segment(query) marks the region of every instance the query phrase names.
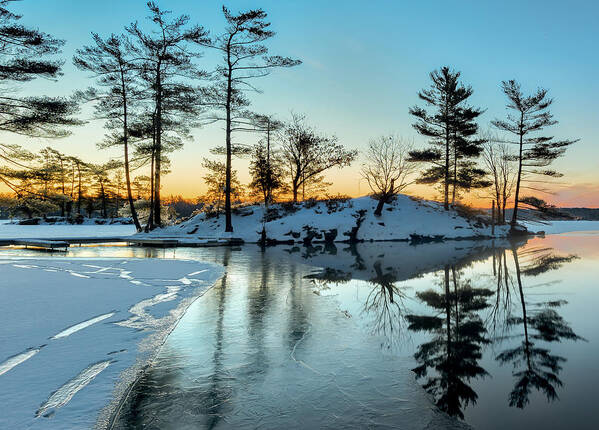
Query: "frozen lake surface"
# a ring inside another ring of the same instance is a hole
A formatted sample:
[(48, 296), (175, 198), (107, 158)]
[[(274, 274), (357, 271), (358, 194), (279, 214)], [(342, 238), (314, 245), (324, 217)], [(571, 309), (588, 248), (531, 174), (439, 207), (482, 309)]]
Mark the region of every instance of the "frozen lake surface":
[(101, 411), (136, 378), (137, 373), (152, 356), (191, 301), (209, 287), (222, 272), (219, 266), (194, 261), (135, 259), (99, 259), (39, 258), (0, 258), (0, 298), (0, 429), (38, 428), (42, 429), (93, 428)]
[(29, 238), (41, 239), (64, 238), (89, 237), (104, 237), (127, 236), (135, 233), (135, 227), (131, 225), (116, 224), (110, 225), (33, 225), (24, 225), (10, 224), (5, 222), (0, 224), (0, 239)]
[[(116, 428), (172, 429), (189, 428), (439, 428), (524, 429), (595, 428), (594, 400), (599, 396), (597, 315), (599, 264), (599, 248), (596, 231), (558, 234), (517, 243), (505, 241), (459, 241), (411, 246), (406, 243), (366, 243), (355, 246), (278, 246), (261, 251), (256, 245), (233, 248), (156, 249), (120, 247), (72, 247), (67, 254), (44, 259), (29, 297), (45, 298), (42, 286), (54, 269), (67, 279), (92, 282), (75, 274), (90, 276), (94, 260), (131, 264), (131, 258), (148, 258), (148, 266), (140, 266), (134, 280), (150, 278), (155, 271), (174, 270), (179, 260), (194, 260), (226, 267), (226, 275), (190, 306), (158, 352), (152, 366), (141, 376), (117, 417)], [(135, 362), (141, 340), (147, 331), (116, 324), (135, 315), (135, 304), (168, 292), (168, 286), (185, 287), (186, 280), (174, 274), (142, 295), (83, 310), (68, 322), (55, 314), (36, 337), (23, 336), (23, 318), (10, 308), (6, 314), (12, 342), (0, 341), (1, 405), (0, 429), (11, 421), (35, 428), (92, 428), (101, 408), (115, 398), (120, 373)], [(34, 269), (13, 266), (32, 263), (4, 260), (18, 282)], [(176, 304), (169, 301), (146, 308), (150, 317), (164, 316)], [(35, 251), (7, 249), (1, 255), (10, 258), (40, 257)], [(122, 285), (132, 296), (139, 292), (131, 282)], [(73, 309), (51, 301), (48, 309)], [(31, 399), (21, 394), (36, 385)], [(126, 339), (104, 335), (119, 331)], [(104, 298), (85, 302), (103, 304)], [(102, 275), (105, 284), (114, 277)], [(14, 421), (24, 411), (22, 421)], [(33, 364), (44, 359), (42, 367)]]
[(355, 247), (269, 248), (263, 253), (258, 248), (189, 250), (198, 258), (226, 265), (227, 275), (191, 306), (160, 352), (155, 363), (138, 384), (120, 417), (119, 428), (173, 429), (178, 428), (447, 428), (469, 426), (482, 429), (527, 429), (596, 428), (595, 400), (599, 394), (599, 377), (595, 371), (599, 356), (597, 279), (599, 275), (599, 249), (596, 236), (575, 234), (532, 239), (525, 243), (461, 242), (412, 246), (405, 244), (362, 244)]

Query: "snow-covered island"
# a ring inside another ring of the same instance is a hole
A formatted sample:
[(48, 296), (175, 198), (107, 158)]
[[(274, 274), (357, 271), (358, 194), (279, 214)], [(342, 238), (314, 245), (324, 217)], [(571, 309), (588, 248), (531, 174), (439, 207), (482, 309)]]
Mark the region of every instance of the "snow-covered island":
[(266, 218), (263, 205), (251, 205), (234, 209), (232, 217), (234, 233), (225, 233), (225, 219), (223, 214), (200, 213), (178, 224), (135, 235), (144, 238), (177, 238), (181, 242), (209, 238), (237, 238), (246, 243), (259, 243), (264, 225), (267, 240), (272, 243), (309, 243), (328, 242), (393, 241), (407, 240), (418, 241), (504, 237), (509, 236), (509, 225), (495, 226), (493, 235), (490, 217), (483, 214), (468, 214), (458, 209), (444, 210), (442, 204), (400, 194), (390, 203), (385, 205), (381, 216), (374, 216), (377, 201), (370, 197), (362, 197), (351, 199), (334, 199), (322, 201), (308, 201), (300, 203), (278, 203), (270, 206)]

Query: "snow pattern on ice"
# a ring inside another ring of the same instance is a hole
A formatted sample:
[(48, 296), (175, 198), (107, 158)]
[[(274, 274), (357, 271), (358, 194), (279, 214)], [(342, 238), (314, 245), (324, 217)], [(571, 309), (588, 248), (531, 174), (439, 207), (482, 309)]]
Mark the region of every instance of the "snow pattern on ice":
[(158, 259), (112, 259), (100, 260), (50, 258), (46, 259), (2, 259), (0, 263), (3, 281), (0, 285), (0, 384), (0, 403), (3, 411), (0, 415), (0, 428), (62, 429), (67, 428), (93, 428), (101, 410), (122, 393), (156, 351), (189, 304), (213, 284), (223, 271), (218, 266), (191, 261)]

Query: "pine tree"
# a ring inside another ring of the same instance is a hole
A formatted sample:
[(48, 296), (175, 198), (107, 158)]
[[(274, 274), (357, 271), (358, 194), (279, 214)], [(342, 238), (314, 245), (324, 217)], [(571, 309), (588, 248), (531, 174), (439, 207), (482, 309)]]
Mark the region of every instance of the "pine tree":
[(477, 126), (474, 120), (483, 112), (464, 105), (465, 101), (472, 95), (473, 91), (471, 87), (467, 87), (459, 82), (460, 72), (454, 71), (446, 66), (429, 74), (432, 81), (431, 87), (418, 92), (418, 97), (434, 110), (429, 112), (424, 108), (414, 106), (409, 111), (418, 121), (412, 125), (421, 135), (429, 138), (430, 149), (411, 151), (410, 156), (412, 161), (431, 164), (433, 166), (422, 172), (418, 182), (429, 184), (441, 183), (443, 188), (444, 208), (449, 210), (449, 190), (450, 184), (454, 183), (454, 201), (456, 187), (461, 185), (458, 180), (458, 160), (464, 158), (471, 158), (479, 155), (478, 147), (483, 143), (469, 138), (477, 132)]
[(123, 156), (128, 200), (132, 219), (137, 230), (141, 232), (141, 227), (134, 204), (131, 186), (129, 152), (130, 148), (129, 135), (129, 126), (135, 105), (139, 96), (135, 74), (136, 67), (127, 48), (129, 41), (123, 36), (111, 35), (105, 41), (97, 33), (92, 33), (93, 45), (84, 47), (78, 50), (73, 60), (75, 65), (80, 69), (91, 72), (99, 88), (89, 88), (86, 92), (79, 92), (79, 97), (86, 101), (94, 101), (95, 117), (106, 121), (105, 126), (110, 132), (100, 147), (110, 147), (122, 144), (124, 152)]
[[(68, 127), (81, 123), (72, 116), (77, 112), (77, 104), (71, 100), (59, 97), (35, 96), (18, 96), (18, 85), (40, 78), (55, 79), (61, 75), (62, 62), (53, 58), (60, 50), (64, 42), (36, 29), (28, 28), (20, 24), (21, 16), (13, 13), (8, 9), (15, 0), (0, 0), (0, 85), (4, 91), (0, 95), (0, 131), (31, 137), (58, 138), (69, 135)], [(19, 159), (12, 159), (13, 148), (10, 144), (0, 143), (0, 160), (16, 167)], [(0, 173), (0, 180), (10, 188), (10, 180)]]
[[(518, 214), (518, 207), (521, 200), (520, 193), (527, 176), (536, 175), (548, 178), (562, 176), (557, 172), (546, 168), (556, 159), (563, 155), (568, 147), (578, 140), (557, 140), (550, 136), (537, 135), (542, 130), (557, 123), (548, 109), (554, 100), (547, 97), (548, 91), (542, 88), (538, 89), (533, 95), (525, 96), (521, 89), (521, 85), (514, 80), (502, 81), (502, 89), (508, 99), (507, 108), (515, 112), (515, 114), (508, 113), (506, 120), (495, 120), (491, 123), (497, 128), (515, 135), (518, 140), (505, 142), (518, 145), (518, 171), (516, 179), (516, 185), (514, 207), (511, 222), (512, 229), (516, 226)], [(535, 189), (539, 188), (528, 186), (527, 188)]]
[(126, 28), (133, 40), (131, 51), (136, 58), (141, 77), (145, 83), (150, 105), (149, 114), (152, 119), (153, 207), (153, 218), (149, 223), (149, 228), (161, 225), (161, 200), (160, 196), (163, 154), (182, 146), (182, 138), (189, 138), (190, 128), (195, 125), (202, 108), (200, 89), (190, 84), (191, 80), (206, 78), (206, 74), (199, 69), (192, 60), (200, 56), (199, 52), (193, 50), (194, 46), (204, 45), (208, 43), (207, 31), (203, 27), (196, 25), (189, 25), (189, 16), (183, 15), (169, 20), (170, 11), (161, 10), (152, 0), (148, 4), (151, 20), (155, 27), (148, 33), (144, 32), (136, 22)]
[[(490, 182), (486, 180), (487, 171), (477, 166), (476, 160), (481, 156), (485, 140), (477, 137), (478, 127), (476, 120), (484, 111), (468, 106), (463, 107), (461, 106), (456, 109), (454, 118), (452, 142), (453, 163), (452, 186), (452, 191), (451, 204), (455, 204), (456, 199), (459, 195), (459, 188), (468, 191), (474, 188), (484, 188), (489, 186)], [(472, 89), (468, 87), (471, 95)]]
[(249, 171), (252, 179), (249, 185), (250, 190), (256, 195), (260, 195), (264, 202), (266, 208), (272, 202), (275, 192), (284, 187), (282, 159), (278, 155), (269, 153), (266, 145), (263, 141), (254, 146)]
[(250, 102), (243, 94), (248, 90), (255, 91), (256, 89), (250, 82), (255, 78), (267, 76), (272, 69), (280, 67), (291, 67), (301, 64), (299, 60), (278, 56), (268, 56), (268, 48), (263, 43), (274, 36), (274, 32), (268, 29), (270, 23), (266, 21), (267, 15), (262, 9), (249, 10), (235, 15), (223, 6), (223, 12), (227, 25), (225, 32), (206, 45), (221, 51), (223, 62), (217, 67), (216, 73), (220, 80), (210, 91), (213, 106), (224, 113), (224, 117), (217, 113), (214, 119), (225, 121), (225, 154), (226, 158), (225, 167), (226, 178), (225, 191), (225, 213), (226, 221), (225, 232), (233, 232), (231, 217), (231, 201), (232, 159), (235, 149), (232, 139), (232, 134), (248, 126), (251, 115), (247, 110)]

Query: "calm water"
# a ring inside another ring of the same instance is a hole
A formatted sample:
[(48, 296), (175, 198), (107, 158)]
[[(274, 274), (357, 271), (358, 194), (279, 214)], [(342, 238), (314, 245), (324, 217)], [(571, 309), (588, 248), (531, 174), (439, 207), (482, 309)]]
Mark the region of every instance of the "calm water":
[(599, 234), (585, 233), (536, 238), (524, 243), (462, 241), (414, 246), (402, 243), (378, 243), (326, 248), (278, 247), (261, 252), (258, 247), (161, 250), (125, 248), (72, 248), (69, 256), (118, 256), (194, 258), (226, 265), (226, 277), (192, 305), (159, 353), (156, 362), (135, 388), (117, 423), (122, 428), (178, 429), (195, 428), (463, 428), (468, 426), (484, 429), (527, 428), (597, 428), (595, 405), (599, 390), (599, 334)]

